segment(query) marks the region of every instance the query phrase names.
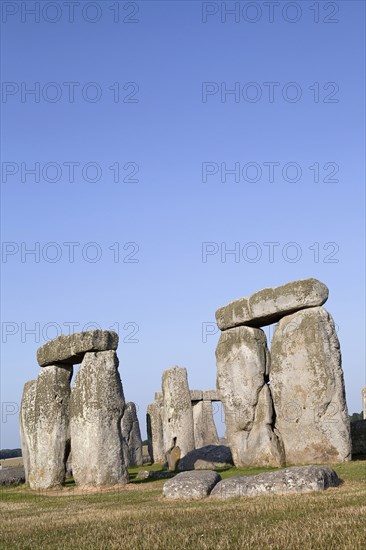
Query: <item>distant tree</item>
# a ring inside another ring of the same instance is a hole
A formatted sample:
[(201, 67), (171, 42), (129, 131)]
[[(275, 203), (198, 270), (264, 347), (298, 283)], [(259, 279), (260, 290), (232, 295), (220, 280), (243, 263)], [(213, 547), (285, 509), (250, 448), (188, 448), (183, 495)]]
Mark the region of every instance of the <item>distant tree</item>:
[(361, 420), (363, 420), (363, 413), (361, 412), (359, 413), (353, 413), (353, 414), (349, 416), (349, 418), (351, 422)]

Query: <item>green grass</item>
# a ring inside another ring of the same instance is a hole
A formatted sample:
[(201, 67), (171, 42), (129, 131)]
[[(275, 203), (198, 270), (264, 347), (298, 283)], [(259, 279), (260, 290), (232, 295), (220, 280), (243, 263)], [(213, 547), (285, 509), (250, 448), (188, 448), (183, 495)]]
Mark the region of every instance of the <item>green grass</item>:
[[(179, 549), (265, 549), (364, 550), (366, 546), (366, 462), (362, 460), (333, 466), (344, 483), (338, 488), (333, 488), (323, 492), (300, 495), (270, 496), (234, 499), (223, 502), (209, 500), (184, 502), (168, 501), (162, 497), (162, 487), (165, 480), (141, 482), (134, 479), (139, 468), (130, 469), (131, 483), (124, 489), (87, 494), (75, 487), (71, 481), (60, 492), (50, 491), (41, 495), (23, 486), (2, 489), (0, 503), (1, 516), (0, 525), (0, 549), (121, 549), (126, 550)], [(219, 473), (224, 478), (237, 475), (258, 473), (269, 469), (259, 468), (231, 468)], [(159, 469), (155, 466), (141, 469)]]

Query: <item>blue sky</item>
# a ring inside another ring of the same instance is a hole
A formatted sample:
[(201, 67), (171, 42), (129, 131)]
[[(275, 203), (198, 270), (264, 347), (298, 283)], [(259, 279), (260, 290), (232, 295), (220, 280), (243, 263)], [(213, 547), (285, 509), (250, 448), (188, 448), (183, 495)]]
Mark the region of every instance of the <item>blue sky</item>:
[(364, 340), (364, 2), (279, 2), (270, 9), (267, 2), (239, 2), (236, 14), (227, 13), (236, 2), (102, 2), (75, 3), (73, 23), (66, 2), (14, 2), (2, 2), (2, 278), (1, 447), (19, 446), (17, 412), (24, 382), (37, 376), (36, 347), (60, 333), (96, 326), (120, 330), (119, 367), (127, 400), (136, 401), (144, 434), (146, 406), (160, 388), (162, 371), (175, 363), (188, 369), (190, 388), (210, 388), (215, 386), (215, 349), (219, 335), (213, 326), (215, 310), (232, 299), (299, 278), (317, 277), (328, 285), (331, 293), (326, 306), (338, 326), (350, 413), (361, 410), (361, 388), (365, 381)]

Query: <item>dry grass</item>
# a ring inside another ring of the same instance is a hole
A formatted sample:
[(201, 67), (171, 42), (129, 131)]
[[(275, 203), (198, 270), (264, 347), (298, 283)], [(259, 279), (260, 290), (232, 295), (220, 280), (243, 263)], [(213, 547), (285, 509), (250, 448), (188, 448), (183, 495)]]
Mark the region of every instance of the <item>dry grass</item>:
[[(341, 487), (323, 492), (303, 495), (275, 496), (235, 499), (224, 502), (206, 500), (197, 502), (180, 503), (163, 500), (161, 491), (164, 481), (131, 483), (126, 489), (85, 494), (71, 486), (62, 490), (62, 499), (58, 493), (43, 495), (35, 494), (23, 486), (3, 489), (0, 502), (1, 522), (0, 548), (13, 549), (101, 549), (146, 550), (175, 548), (180, 549), (261, 549), (305, 550), (334, 549), (365, 550), (366, 543), (366, 461), (355, 461), (335, 468), (344, 482)], [(245, 473), (255, 473), (261, 469), (237, 470), (233, 468), (223, 473), (223, 477)]]

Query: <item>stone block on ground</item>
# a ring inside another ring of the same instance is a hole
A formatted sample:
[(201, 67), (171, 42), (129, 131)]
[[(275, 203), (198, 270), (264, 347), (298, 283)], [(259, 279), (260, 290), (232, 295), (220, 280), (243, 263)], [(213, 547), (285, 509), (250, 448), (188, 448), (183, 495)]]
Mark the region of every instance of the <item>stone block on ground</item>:
[(21, 484), (25, 482), (25, 472), (24, 467), (16, 467), (14, 468), (4, 468), (0, 469), (0, 486), (4, 486)]
[(331, 468), (323, 466), (297, 466), (280, 470), (267, 472), (251, 476), (237, 476), (223, 480), (215, 486), (211, 494), (211, 498), (215, 499), (224, 500), (231, 498), (256, 496), (276, 494), (281, 495), (285, 495), (293, 493), (305, 493), (324, 490), (330, 487), (337, 487), (340, 481), (335, 471)]
[(208, 496), (216, 484), (220, 481), (221, 477), (216, 472), (210, 471), (192, 471), (188, 472), (183, 472), (178, 474), (164, 484), (163, 489), (163, 495), (168, 499), (201, 499)]
[(181, 459), (178, 465), (178, 470), (184, 471), (189, 470), (200, 470), (221, 468), (225, 468), (233, 466), (233, 462), (231, 452), (229, 447), (221, 445), (206, 445), (208, 446), (193, 450), (186, 454), (184, 458)]

